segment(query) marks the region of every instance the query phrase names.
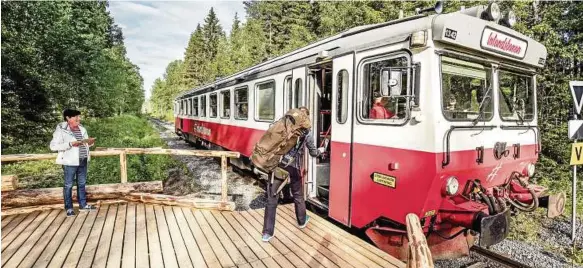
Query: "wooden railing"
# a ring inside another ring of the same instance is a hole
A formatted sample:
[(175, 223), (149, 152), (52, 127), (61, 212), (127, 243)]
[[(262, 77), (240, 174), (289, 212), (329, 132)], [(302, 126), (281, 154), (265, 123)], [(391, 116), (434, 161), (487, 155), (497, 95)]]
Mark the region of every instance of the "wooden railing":
[[(239, 152), (225, 151), (188, 150), (174, 149), (150, 148), (96, 148), (96, 151), (90, 151), (90, 155), (93, 157), (112, 156), (119, 156), (120, 160), (120, 165), (121, 183), (127, 183), (127, 154), (170, 155), (195, 156), (204, 157), (221, 157), (221, 202), (225, 203), (228, 201), (227, 192), (227, 158), (239, 158), (240, 156)], [(0, 162), (30, 161), (47, 160), (53, 160), (57, 158), (57, 153), (49, 153), (45, 154), (25, 154), (3, 155), (0, 158)]]

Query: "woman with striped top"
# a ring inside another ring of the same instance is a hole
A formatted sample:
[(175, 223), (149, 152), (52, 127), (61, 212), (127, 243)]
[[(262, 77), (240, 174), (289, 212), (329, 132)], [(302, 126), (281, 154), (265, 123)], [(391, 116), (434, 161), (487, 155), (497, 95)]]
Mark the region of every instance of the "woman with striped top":
[(53, 138), (50, 143), (50, 147), (52, 151), (58, 151), (56, 163), (63, 166), (65, 181), (63, 191), (65, 209), (67, 216), (75, 216), (73, 208), (72, 193), (73, 182), (76, 177), (77, 180), (77, 194), (80, 211), (90, 211), (96, 208), (86, 203), (86, 191), (85, 187), (87, 175), (87, 165), (90, 158), (89, 149), (94, 143), (94, 138), (89, 139), (86, 129), (80, 123), (80, 111), (68, 109), (63, 112), (64, 122), (60, 123), (53, 134)]

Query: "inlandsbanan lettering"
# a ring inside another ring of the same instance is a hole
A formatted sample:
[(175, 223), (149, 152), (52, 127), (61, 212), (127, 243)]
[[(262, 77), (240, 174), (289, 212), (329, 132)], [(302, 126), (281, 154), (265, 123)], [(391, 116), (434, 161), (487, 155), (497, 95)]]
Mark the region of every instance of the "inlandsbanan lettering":
[(519, 55), (522, 49), (522, 47), (515, 45), (511, 43), (511, 39), (506, 37), (504, 40), (498, 39), (498, 34), (493, 32), (489, 35), (487, 43), (488, 47), (489, 46), (495, 47), (504, 51)]
[(521, 39), (511, 36), (505, 34), (494, 30), (490, 28), (485, 28), (482, 35), (481, 44), (482, 48), (490, 50), (501, 53), (507, 54), (521, 58), (525, 56), (527, 48), (527, 42)]
[(211, 134), (211, 130), (208, 128), (201, 126), (195, 126), (194, 129), (194, 131), (202, 135), (210, 136)]

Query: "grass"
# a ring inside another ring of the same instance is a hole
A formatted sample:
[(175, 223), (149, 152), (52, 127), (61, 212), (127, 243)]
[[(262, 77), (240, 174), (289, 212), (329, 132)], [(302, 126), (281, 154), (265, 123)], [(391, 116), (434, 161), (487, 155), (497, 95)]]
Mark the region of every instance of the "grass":
[[(141, 148), (158, 147), (165, 147), (165, 142), (160, 138), (157, 130), (151, 126), (146, 118), (132, 115), (122, 115), (108, 118), (93, 118), (82, 121), (88, 132), (89, 136), (97, 138), (94, 147), (137, 147)], [(31, 161), (2, 165), (2, 174), (19, 175), (19, 184), (23, 188), (63, 187), (63, 171), (61, 166), (54, 163), (54, 159), (45, 161)], [(167, 178), (169, 169), (178, 168), (185, 168), (180, 164), (167, 155), (127, 155), (128, 182), (163, 180)], [(107, 156), (105, 157), (92, 157), (89, 164), (87, 184), (120, 183), (119, 156)], [(39, 144), (31, 147), (31, 151), (23, 151), (18, 153), (45, 153), (50, 152), (48, 147), (51, 137), (46, 138), (46, 144)]]

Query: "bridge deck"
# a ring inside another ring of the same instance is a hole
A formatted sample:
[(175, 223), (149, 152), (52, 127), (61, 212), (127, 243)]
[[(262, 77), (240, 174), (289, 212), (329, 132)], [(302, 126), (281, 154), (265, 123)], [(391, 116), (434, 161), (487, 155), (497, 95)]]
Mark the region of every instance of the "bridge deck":
[(269, 243), (261, 242), (263, 210), (253, 210), (238, 212), (222, 212), (166, 206), (156, 206), (132, 203), (124, 204), (102, 205), (98, 211), (89, 213), (78, 213), (76, 217), (65, 218), (63, 210), (50, 210), (2, 217), (1, 224), (2, 247), (1, 259), (2, 267), (203, 267), (403, 267), (403, 263), (312, 213), (310, 222), (305, 229), (299, 230), (295, 221), (293, 205), (279, 206), (275, 236)]

